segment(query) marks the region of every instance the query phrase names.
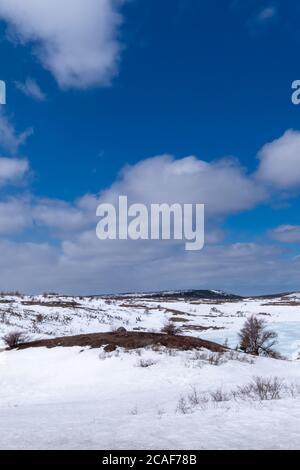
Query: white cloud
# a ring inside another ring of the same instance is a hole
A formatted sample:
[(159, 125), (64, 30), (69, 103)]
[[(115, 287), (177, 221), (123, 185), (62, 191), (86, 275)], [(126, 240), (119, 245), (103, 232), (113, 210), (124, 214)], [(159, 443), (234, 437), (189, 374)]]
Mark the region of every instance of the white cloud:
[(0, 158), (0, 186), (8, 184), (14, 184), (20, 182), (25, 176), (29, 169), (29, 164), (27, 160), (14, 159), (10, 158)]
[(300, 131), (288, 130), (282, 137), (264, 146), (259, 153), (260, 165), (257, 174), (258, 178), (279, 188), (284, 189), (291, 189), (300, 188)]
[(101, 199), (105, 201), (115, 201), (119, 195), (127, 195), (130, 202), (141, 202), (146, 204), (157, 203), (192, 203), (205, 204), (208, 216), (222, 216), (237, 213), (254, 207), (266, 198), (266, 193), (260, 184), (246, 174), (241, 166), (234, 159), (223, 159), (210, 163), (200, 160), (193, 156), (177, 160), (168, 155), (164, 155), (144, 160), (133, 166), (128, 166), (122, 171), (119, 181), (112, 185), (110, 189), (101, 194)]
[(31, 218), (30, 207), (25, 201), (13, 198), (7, 200), (2, 202), (0, 200), (0, 235), (6, 235), (10, 234), (14, 235), (20, 232), (26, 228), (31, 224)]
[(270, 235), (275, 239), (282, 242), (291, 243), (300, 243), (300, 226), (290, 225), (281, 225), (270, 232)]
[[(67, 237), (72, 238), (86, 229), (95, 229), (97, 222), (96, 211), (98, 204), (106, 202), (117, 203), (119, 195), (127, 195), (130, 204), (134, 202), (143, 203), (148, 206), (154, 203), (197, 203), (206, 205), (207, 227), (207, 235), (206, 239), (208, 243), (217, 243), (225, 237), (221, 229), (213, 223), (221, 217), (253, 208), (266, 198), (266, 193), (253, 179), (245, 174), (243, 170), (236, 162), (228, 160), (221, 160), (211, 163), (199, 160), (195, 157), (187, 157), (176, 161), (172, 156), (164, 155), (143, 160), (132, 166), (128, 166), (123, 169), (118, 180), (109, 188), (98, 195), (94, 194), (87, 194), (72, 203), (60, 200), (32, 197), (30, 201), (32, 218), (38, 226), (46, 227), (51, 230), (52, 235), (62, 238)], [(4, 163), (13, 167), (13, 160), (7, 158)]]
[(15, 81), (16, 88), (22, 92), (25, 95), (34, 99), (38, 101), (45, 101), (46, 99), (46, 95), (35, 80), (31, 78), (27, 78), (24, 83), (19, 81)]
[(69, 234), (82, 230), (95, 221), (96, 203), (92, 212), (85, 208), (78, 207), (79, 202), (72, 205), (63, 201), (47, 199), (40, 199), (35, 201), (32, 206), (32, 215), (36, 223), (40, 225), (45, 226), (53, 230), (58, 234), (60, 233), (65, 234), (67, 231)]
[(139, 290), (158, 290), (182, 288), (216, 288), (249, 294), (294, 290), (299, 280), (299, 262), (286, 260), (278, 248), (266, 245), (246, 244), (207, 246), (202, 252), (188, 253), (171, 244), (160, 242), (154, 243), (125, 241), (121, 242), (112, 241), (101, 243), (96, 239), (94, 231), (82, 233), (76, 242), (65, 242), (61, 247), (55, 247), (48, 244), (10, 242), (0, 239), (0, 250), (1, 254), (0, 273), (3, 290), (19, 290), (24, 292), (37, 293), (49, 290), (73, 294), (83, 293), (90, 294), (134, 291)]
[(118, 33), (122, 18), (119, 10), (124, 0), (0, 0), (0, 18), (4, 19), (10, 26), (10, 33), (22, 43), (28, 43), (33, 45), (33, 50), (43, 66), (52, 73), (59, 84), (63, 88), (86, 88), (91, 86), (108, 85), (117, 72), (121, 46), (118, 39)]
[(19, 147), (25, 143), (29, 136), (33, 135), (33, 129), (29, 128), (20, 134), (17, 133), (13, 125), (1, 107), (0, 110), (0, 147), (11, 153), (16, 153), (19, 149)]
[[(56, 200), (33, 198), (19, 201), (10, 199), (0, 204), (0, 249), (1, 253), (0, 276), (3, 281), (3, 289), (37, 292), (53, 290), (69, 293), (89, 293), (184, 288), (220, 288), (236, 292), (255, 293), (288, 290), (294, 290), (299, 279), (299, 261), (289, 260), (282, 248), (270, 245), (259, 245), (254, 242), (226, 244), (220, 224), (224, 217), (253, 208), (269, 196), (260, 183), (253, 175), (248, 175), (236, 161), (225, 159), (209, 163), (192, 156), (176, 160), (171, 156), (165, 155), (148, 159), (123, 169), (117, 181), (99, 195), (88, 194), (72, 203)], [(204, 203), (207, 208), (207, 241), (203, 251), (192, 253), (186, 252), (182, 241), (98, 241), (95, 231), (97, 222), (96, 207), (101, 202), (115, 202), (120, 194), (128, 195), (130, 202), (142, 202), (146, 204), (165, 202)], [(3, 236), (28, 228), (35, 227), (35, 235), (42, 235), (49, 242), (41, 244), (8, 242)]]

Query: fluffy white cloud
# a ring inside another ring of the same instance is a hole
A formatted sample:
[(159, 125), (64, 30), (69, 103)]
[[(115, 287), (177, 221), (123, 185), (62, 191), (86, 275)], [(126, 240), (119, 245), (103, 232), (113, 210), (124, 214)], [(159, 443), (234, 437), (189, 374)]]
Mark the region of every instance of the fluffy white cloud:
[(124, 0), (0, 0), (0, 18), (4, 19), (10, 26), (11, 37), (18, 40), (22, 43), (29, 43), (33, 45), (33, 50), (43, 66), (52, 73), (59, 84), (63, 88), (73, 87), (80, 88), (101, 85), (108, 85), (116, 73), (120, 54), (120, 44), (118, 38), (118, 30), (122, 20), (120, 7)]
[(192, 156), (177, 160), (167, 154), (142, 161), (133, 166), (126, 167), (121, 173), (119, 181), (112, 185), (110, 189), (101, 194), (101, 200), (115, 202), (119, 195), (127, 195), (130, 202), (139, 202), (147, 204), (156, 203), (192, 203), (205, 204), (207, 212), (210, 216), (221, 216), (235, 213), (252, 208), (267, 197), (263, 188), (253, 179), (246, 175), (242, 167), (234, 159), (224, 159), (209, 163)]
[[(59, 291), (70, 293), (91, 293), (178, 288), (216, 288), (245, 293), (258, 293), (287, 290), (294, 290), (299, 280), (299, 260), (289, 260), (284, 251), (275, 246), (239, 243), (227, 244), (223, 241), (224, 235), (220, 229), (220, 222), (225, 216), (253, 208), (268, 196), (261, 184), (254, 176), (248, 175), (238, 163), (232, 160), (221, 160), (209, 163), (190, 156), (176, 161), (172, 156), (165, 155), (148, 159), (123, 169), (117, 181), (99, 195), (88, 194), (73, 203), (32, 197), (23, 201), (9, 200), (0, 205), (0, 250), (2, 254), (0, 266), (0, 276), (3, 281), (2, 289), (13, 290), (17, 289), (28, 292)], [(95, 214), (97, 205), (102, 202), (116, 202), (119, 195), (128, 195), (130, 203), (141, 202), (146, 204), (167, 202), (204, 203), (207, 209), (207, 243), (201, 252), (186, 252), (182, 241), (98, 241), (95, 231), (98, 220)], [(7, 233), (14, 233), (27, 227), (36, 227), (35, 235), (44, 236), (48, 243), (16, 243), (2, 239)]]
[(35, 80), (31, 78), (27, 78), (24, 83), (19, 81), (15, 81), (16, 88), (22, 92), (25, 95), (34, 99), (38, 101), (45, 101), (46, 99), (46, 95)]
[[(98, 204), (110, 202), (117, 205), (119, 195), (127, 195), (130, 204), (134, 202), (143, 203), (148, 206), (155, 203), (197, 203), (206, 205), (206, 213), (208, 221), (206, 243), (219, 243), (224, 237), (224, 233), (213, 222), (224, 216), (252, 208), (267, 196), (264, 191), (252, 178), (248, 177), (237, 163), (227, 160), (221, 160), (214, 163), (209, 163), (199, 160), (195, 157), (189, 157), (177, 160), (170, 156), (151, 157), (134, 165), (125, 167), (121, 173), (119, 179), (99, 195), (87, 194), (72, 203), (68, 203), (60, 200), (32, 197), (29, 203), (32, 218), (36, 225), (50, 229), (52, 234), (60, 238), (72, 238), (83, 231), (89, 229), (95, 229), (97, 222), (96, 211)], [(19, 171), (24, 173), (28, 168), (28, 162), (19, 160), (3, 159), (2, 168), (3, 181), (6, 174), (6, 180), (16, 178)], [(5, 165), (7, 166), (5, 175), (4, 173)], [(0, 167), (0, 182), (1, 180), (1, 165)]]
[(96, 204), (94, 204), (93, 211), (86, 207), (81, 207), (81, 202), (79, 201), (72, 205), (63, 201), (47, 199), (40, 199), (33, 202), (31, 211), (33, 218), (38, 225), (45, 226), (53, 230), (58, 234), (60, 233), (65, 234), (67, 231), (71, 236), (72, 232), (77, 232), (84, 229), (89, 225), (95, 224), (95, 220)]
[(257, 174), (258, 178), (279, 188), (284, 189), (291, 189), (300, 188), (300, 132), (292, 130), (288, 130), (282, 137), (264, 146), (259, 153), (260, 165)]
[(12, 123), (3, 110), (3, 106), (0, 109), (0, 148), (4, 149), (12, 154), (17, 152), (20, 146), (24, 144), (30, 135), (31, 136), (33, 133), (33, 129), (29, 128), (20, 134), (17, 133)]
[(282, 242), (291, 243), (300, 243), (300, 226), (290, 225), (281, 225), (275, 229), (270, 232), (270, 235), (275, 239)]
[(25, 176), (29, 169), (29, 165), (27, 160), (23, 160), (10, 158), (0, 158), (0, 186), (7, 184), (13, 184), (19, 182)]

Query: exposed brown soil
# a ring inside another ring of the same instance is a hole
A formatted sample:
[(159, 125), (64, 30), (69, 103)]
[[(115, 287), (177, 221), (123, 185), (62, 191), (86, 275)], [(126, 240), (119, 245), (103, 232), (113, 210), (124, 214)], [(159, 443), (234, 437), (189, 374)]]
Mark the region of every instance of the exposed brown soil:
[(149, 310), (158, 310), (158, 308), (156, 307), (150, 307), (146, 305), (140, 304), (128, 303), (125, 303), (118, 305), (123, 308), (127, 308)]
[(51, 308), (49, 307), (60, 308), (83, 308), (83, 306), (76, 302), (72, 302), (54, 301), (49, 302), (35, 301), (22, 301), (21, 304), (25, 306), (39, 306), (46, 307)]
[(292, 301), (288, 301), (284, 300), (286, 301), (271, 302), (262, 304), (262, 306), (294, 306), (292, 307), (300, 306), (300, 301), (290, 300)]
[(217, 327), (215, 326), (207, 327), (199, 325), (194, 325), (188, 324), (190, 325), (182, 325), (182, 328), (189, 330), (200, 331), (217, 330), (223, 330), (226, 328), (222, 327)]
[(184, 323), (189, 322), (189, 320), (181, 317), (172, 317), (168, 320), (172, 322)]
[(177, 315), (181, 316), (185, 316), (194, 317), (195, 315), (193, 314), (178, 310), (166, 308), (164, 309), (165, 313), (169, 313), (175, 316)]
[(43, 347), (49, 348), (62, 347), (71, 347), (75, 346), (97, 348), (109, 345), (110, 349), (114, 347), (122, 347), (126, 349), (135, 349), (147, 347), (152, 347), (163, 346), (171, 349), (186, 350), (205, 348), (215, 352), (220, 352), (225, 351), (225, 348), (219, 344), (193, 337), (185, 336), (175, 336), (157, 333), (141, 332), (129, 332), (116, 332), (89, 334), (51, 339), (37, 341), (19, 345), (16, 349), (25, 349)]
[(237, 303), (241, 301), (243, 299), (235, 299), (227, 298), (229, 299), (215, 300), (207, 300), (207, 299), (191, 301), (190, 304), (193, 305), (221, 305), (231, 303)]

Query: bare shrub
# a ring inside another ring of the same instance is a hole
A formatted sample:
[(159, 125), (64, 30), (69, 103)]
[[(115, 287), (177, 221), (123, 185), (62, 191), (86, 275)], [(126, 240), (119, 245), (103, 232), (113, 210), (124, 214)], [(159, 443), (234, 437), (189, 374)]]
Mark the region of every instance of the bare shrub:
[(244, 399), (247, 398), (254, 400), (266, 401), (267, 400), (277, 400), (281, 399), (286, 387), (283, 380), (282, 380), (277, 377), (273, 378), (269, 378), (255, 377), (251, 383), (242, 387), (238, 388), (236, 396)]
[(228, 360), (235, 360), (242, 363), (252, 364), (256, 363), (255, 362), (254, 358), (251, 357), (246, 354), (240, 354), (236, 351), (232, 350), (227, 353), (226, 354), (226, 358), (227, 356)]
[(150, 359), (147, 360), (143, 359), (142, 359), (138, 362), (137, 366), (143, 368), (148, 368), (156, 364), (156, 362)]
[(218, 366), (226, 362), (226, 360), (223, 353), (210, 353), (208, 357), (208, 363), (215, 366)]
[(188, 400), (189, 402), (192, 406), (196, 406), (200, 404), (201, 402), (201, 396), (200, 394), (194, 386), (188, 396)]
[(191, 358), (192, 361), (200, 361), (205, 362), (211, 365), (218, 366), (227, 362), (226, 354), (222, 353), (223, 352), (216, 353), (205, 351), (195, 351), (194, 355)]
[(134, 416), (138, 415), (138, 409), (136, 405), (130, 412), (130, 414)]
[(171, 336), (175, 336), (175, 335), (179, 334), (180, 330), (173, 322), (169, 322), (165, 324), (161, 331), (166, 334)]
[(182, 395), (179, 400), (177, 405), (176, 412), (178, 412), (182, 414), (188, 414), (191, 410), (185, 398)]
[(210, 396), (212, 401), (216, 403), (219, 402), (227, 402), (231, 400), (231, 395), (227, 393), (226, 393), (220, 388), (218, 389), (210, 392)]
[(191, 358), (192, 360), (197, 361), (207, 361), (208, 359), (208, 353), (206, 351), (202, 351), (196, 350)]
[(287, 384), (281, 379), (277, 377), (271, 378), (255, 377), (252, 382), (229, 392), (224, 392), (222, 388), (210, 391), (200, 392), (194, 387), (192, 388), (190, 393), (181, 397), (178, 403), (176, 411), (185, 414), (189, 413), (200, 407), (203, 409), (207, 407), (208, 404), (213, 404), (229, 402), (233, 400), (249, 400), (254, 402), (272, 400), (278, 400), (287, 397), (297, 398), (300, 393), (300, 386), (297, 384)]
[(178, 353), (176, 349), (173, 349), (169, 348), (166, 350), (166, 354), (170, 356), (171, 357), (177, 357)]
[(286, 391), (290, 397), (295, 398), (297, 398), (300, 394), (300, 385), (298, 384), (292, 383), (285, 387), (286, 389)]
[(6, 313), (5, 311), (1, 311), (0, 314), (0, 321), (4, 323), (6, 323)]
[(191, 392), (187, 395), (187, 399), (191, 407), (195, 407), (199, 406), (203, 408), (209, 403), (210, 399), (209, 394), (204, 392), (200, 392), (194, 387), (192, 387)]
[(273, 331), (267, 329), (267, 324), (264, 320), (256, 318), (254, 314), (251, 317), (247, 319), (244, 325), (239, 334), (240, 340), (240, 349), (244, 352), (256, 356), (266, 356), (276, 358), (279, 356), (277, 352), (272, 349), (277, 342), (277, 334)]
[(19, 345), (29, 341), (29, 337), (22, 332), (18, 331), (14, 331), (9, 333), (2, 338), (4, 342), (8, 347), (13, 348)]
[(161, 418), (163, 417), (166, 412), (164, 409), (158, 409), (157, 412), (158, 417)]

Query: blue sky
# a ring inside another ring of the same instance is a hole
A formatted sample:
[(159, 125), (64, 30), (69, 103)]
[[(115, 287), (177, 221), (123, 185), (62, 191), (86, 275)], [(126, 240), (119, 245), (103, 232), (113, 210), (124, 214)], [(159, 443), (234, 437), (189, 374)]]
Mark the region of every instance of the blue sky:
[[(42, 7), (34, 0), (0, 0), (0, 29), (1, 79), (7, 83), (7, 105), (1, 107), (0, 128), (0, 162), (7, 173), (7, 160), (24, 163), (10, 178), (0, 178), (0, 244), (5, 254), (0, 272), (3, 288), (34, 292), (45, 290), (90, 293), (177, 288), (218, 288), (247, 293), (299, 290), (300, 225), (299, 220), (300, 197), (300, 108), (291, 103), (291, 83), (300, 77), (298, 61), (300, 5), (295, 1), (233, 0), (153, 0), (149, 2), (138, 0), (78, 0), (72, 4), (71, 0), (45, 1)], [(177, 180), (179, 203), (192, 198), (207, 205), (207, 243), (203, 252), (194, 255), (184, 253), (181, 247), (171, 243), (101, 244), (95, 237), (95, 209), (101, 198), (113, 197), (119, 191), (126, 191), (135, 199), (152, 202), (142, 188), (151, 188), (153, 196), (170, 194), (170, 201), (176, 202), (176, 187), (155, 175), (153, 168), (172, 177), (176, 162), (191, 175), (193, 192), (185, 178)], [(195, 176), (199, 170), (199, 160), (211, 164), (204, 182)], [(158, 161), (154, 157), (168, 154), (172, 157)], [(133, 190), (134, 174), (139, 179)], [(216, 180), (215, 195), (210, 193)], [(164, 192), (156, 187), (166, 184)], [(194, 155), (194, 161), (184, 159)]]

